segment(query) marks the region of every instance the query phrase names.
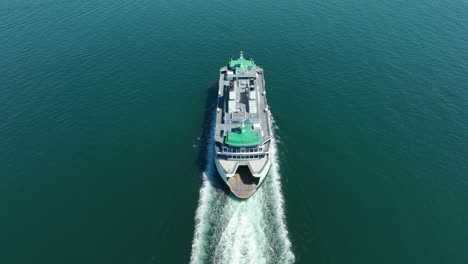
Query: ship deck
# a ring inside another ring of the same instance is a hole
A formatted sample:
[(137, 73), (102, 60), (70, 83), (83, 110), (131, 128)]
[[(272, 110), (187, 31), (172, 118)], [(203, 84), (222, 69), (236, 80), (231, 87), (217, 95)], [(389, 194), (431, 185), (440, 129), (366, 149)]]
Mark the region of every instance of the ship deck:
[[(271, 135), (269, 120), (269, 112), (264, 110), (268, 107), (266, 96), (264, 95), (265, 89), (265, 84), (263, 76), (263, 69), (257, 67), (255, 82), (255, 85), (258, 86), (257, 92), (258, 104), (257, 108), (258, 112), (254, 114), (247, 112), (241, 113), (247, 117), (259, 120), (262, 128), (262, 141), (269, 139)], [(227, 107), (226, 102), (228, 98), (224, 87), (228, 86), (230, 81), (224, 80), (224, 74), (220, 73), (218, 107), (221, 111), (218, 112), (216, 116), (216, 128), (214, 137), (216, 141), (223, 143), (225, 134), (226, 132), (230, 131), (238, 126), (238, 124), (232, 123), (226, 123), (222, 120), (225, 118), (230, 118), (231, 115), (237, 115), (240, 113), (227, 113)], [(237, 97), (239, 100), (237, 104), (239, 108), (247, 109), (248, 101), (247, 95), (248, 89), (247, 90), (243, 84), (236, 91)]]
[(247, 166), (239, 166), (234, 176), (228, 178), (228, 183), (231, 190), (237, 197), (243, 199), (248, 198), (254, 194), (256, 190), (259, 179), (254, 177)]

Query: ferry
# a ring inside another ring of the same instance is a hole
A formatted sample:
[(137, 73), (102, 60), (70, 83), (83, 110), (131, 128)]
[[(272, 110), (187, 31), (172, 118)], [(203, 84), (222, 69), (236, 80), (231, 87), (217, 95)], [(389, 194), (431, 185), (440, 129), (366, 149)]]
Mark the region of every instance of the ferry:
[(251, 59), (245, 59), (241, 50), (239, 59), (231, 59), (228, 64), (220, 69), (218, 97), (214, 138), (215, 156), (215, 164), (220, 176), (235, 196), (241, 199), (249, 198), (255, 193), (267, 176), (271, 166), (270, 146), (272, 137), (271, 124), (271, 114), (267, 103), (264, 76), (264, 71)]

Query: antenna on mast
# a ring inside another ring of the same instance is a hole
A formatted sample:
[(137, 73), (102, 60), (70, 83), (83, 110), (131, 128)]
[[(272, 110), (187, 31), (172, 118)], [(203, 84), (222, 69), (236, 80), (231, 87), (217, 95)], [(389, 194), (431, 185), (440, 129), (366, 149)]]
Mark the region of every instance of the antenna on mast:
[(243, 118), (241, 121), (241, 131), (242, 133), (245, 132), (245, 124), (246, 118)]
[(243, 51), (240, 51), (240, 58), (243, 58)]

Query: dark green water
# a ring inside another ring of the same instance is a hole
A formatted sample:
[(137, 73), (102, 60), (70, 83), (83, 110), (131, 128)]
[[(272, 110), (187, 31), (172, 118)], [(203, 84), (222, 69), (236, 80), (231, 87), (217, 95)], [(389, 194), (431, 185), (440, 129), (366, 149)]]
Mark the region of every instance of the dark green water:
[[(0, 263), (186, 263), (197, 256), (200, 262), (219, 261), (230, 254), (229, 239), (221, 222), (231, 208), (248, 225), (258, 209), (269, 221), (252, 223), (252, 235), (238, 240), (255, 248), (270, 262), (284, 263), (293, 259), (300, 263), (468, 263), (468, 3), (462, 0), (420, 1), (225, 1), (133, 1), (5, 0), (0, 2)], [(199, 192), (203, 182), (203, 172), (207, 167), (205, 139), (209, 133), (210, 88), (216, 81), (220, 67), (241, 50), (264, 68), (269, 101), (277, 126), (276, 130), (279, 173), (268, 182), (256, 199), (249, 203), (234, 203), (221, 192), (211, 192), (202, 241), (206, 248), (193, 250), (196, 208), (205, 201)], [(283, 214), (287, 225), (281, 226)]]

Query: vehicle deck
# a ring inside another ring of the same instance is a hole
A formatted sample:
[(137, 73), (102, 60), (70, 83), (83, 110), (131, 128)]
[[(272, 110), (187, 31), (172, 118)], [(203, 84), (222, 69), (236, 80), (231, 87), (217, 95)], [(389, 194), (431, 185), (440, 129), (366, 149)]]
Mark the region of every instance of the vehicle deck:
[(254, 194), (256, 190), (257, 185), (259, 181), (259, 178), (254, 177), (247, 166), (239, 166), (234, 176), (228, 178), (228, 183), (232, 192), (238, 197), (243, 199), (248, 198)]

